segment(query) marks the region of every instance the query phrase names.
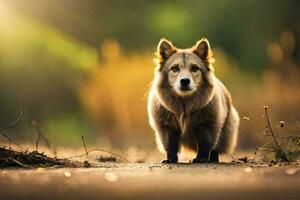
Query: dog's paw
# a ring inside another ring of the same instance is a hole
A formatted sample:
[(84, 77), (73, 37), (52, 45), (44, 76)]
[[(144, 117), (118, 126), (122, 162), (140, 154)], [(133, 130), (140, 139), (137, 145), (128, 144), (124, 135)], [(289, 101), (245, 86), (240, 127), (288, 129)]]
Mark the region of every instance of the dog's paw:
[(202, 158), (197, 158), (193, 159), (192, 163), (209, 163), (208, 159)]
[(177, 163), (178, 161), (178, 159), (174, 158), (169, 158), (164, 160), (160, 163)]

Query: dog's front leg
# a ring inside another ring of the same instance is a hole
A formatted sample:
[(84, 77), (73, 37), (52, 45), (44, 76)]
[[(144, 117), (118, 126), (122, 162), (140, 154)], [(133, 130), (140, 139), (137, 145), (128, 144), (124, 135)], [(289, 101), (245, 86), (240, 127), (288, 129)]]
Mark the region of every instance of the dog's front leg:
[(193, 159), (193, 163), (200, 163), (213, 162), (217, 162), (219, 161), (218, 156), (218, 152), (215, 150), (213, 150), (213, 147), (215, 143), (216, 137), (216, 136), (214, 133), (214, 128), (212, 127), (202, 126), (197, 128), (197, 134), (195, 134), (197, 151), (197, 155), (195, 159)]
[(174, 130), (166, 128), (165, 131), (164, 143), (167, 154), (167, 158), (161, 162), (164, 163), (177, 163), (178, 161), (178, 155), (179, 148), (180, 132), (173, 129)]

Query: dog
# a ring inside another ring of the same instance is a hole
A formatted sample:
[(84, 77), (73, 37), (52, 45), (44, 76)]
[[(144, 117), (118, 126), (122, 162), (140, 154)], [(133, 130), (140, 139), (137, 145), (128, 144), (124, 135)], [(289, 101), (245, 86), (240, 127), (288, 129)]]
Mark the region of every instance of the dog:
[(178, 48), (165, 38), (159, 41), (155, 55), (155, 63), (154, 78), (149, 92), (147, 108), (148, 112), (149, 122), (155, 133), (157, 145), (160, 151), (166, 153), (166, 159), (162, 163), (178, 163), (178, 153), (182, 147), (196, 153), (196, 157), (192, 161), (193, 163), (214, 162), (219, 162), (219, 154), (225, 153), (230, 154), (234, 151), (237, 143), (239, 122), (239, 116), (232, 103), (231, 95), (223, 84), (214, 74), (213, 62), (214, 62), (213, 54), (208, 40), (204, 37), (196, 43), (193, 47), (186, 49), (182, 49)]

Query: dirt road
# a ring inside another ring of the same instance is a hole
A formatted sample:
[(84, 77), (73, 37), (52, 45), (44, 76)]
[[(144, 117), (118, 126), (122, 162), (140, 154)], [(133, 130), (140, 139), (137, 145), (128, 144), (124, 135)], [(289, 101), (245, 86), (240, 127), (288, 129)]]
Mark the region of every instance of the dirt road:
[(0, 199), (6, 200), (13, 199), (94, 199), (207, 199), (273, 199), (300, 199), (300, 168), (299, 164), (285, 166), (254, 166), (242, 164), (179, 164), (173, 165), (151, 164), (104, 164), (99, 168), (77, 169), (60, 169), (8, 170), (0, 169)]

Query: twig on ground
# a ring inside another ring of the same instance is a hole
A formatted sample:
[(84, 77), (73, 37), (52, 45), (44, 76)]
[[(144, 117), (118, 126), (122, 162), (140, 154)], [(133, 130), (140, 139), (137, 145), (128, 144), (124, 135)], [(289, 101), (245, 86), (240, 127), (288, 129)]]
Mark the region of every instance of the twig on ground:
[(130, 161), (123, 157), (119, 155), (109, 151), (101, 149), (95, 148), (97, 149), (92, 149), (87, 151), (86, 153), (76, 156), (68, 157), (67, 159), (75, 158), (79, 158), (85, 156), (85, 155), (90, 153), (93, 152), (97, 151), (101, 152), (108, 153), (117, 157), (129, 163), (130, 163)]
[(24, 164), (17, 160), (13, 158), (8, 158), (9, 160), (13, 162), (22, 167), (28, 168), (32, 168), (30, 167), (29, 166)]
[(88, 159), (88, 152), (85, 142), (84, 136), (82, 134), (82, 141), (85, 151), (87, 157)]
[(11, 148), (11, 143), (15, 144), (16, 146), (25, 151), (27, 150), (24, 148), (12, 139), (5, 134), (6, 133), (0, 132), (1, 135), (9, 141), (9, 148)]
[(79, 158), (85, 156), (89, 157), (88, 156), (88, 154), (92, 152), (98, 151), (106, 153), (108, 153), (121, 159), (122, 160), (126, 161), (126, 162), (130, 163), (131, 162), (122, 156), (109, 151), (97, 148), (89, 150), (87, 149), (84, 137), (82, 134), (81, 138), (82, 136), (82, 140), (85, 151), (85, 153), (80, 155), (69, 157), (65, 159)]
[(35, 120), (34, 121), (33, 119), (32, 124), (35, 128), (38, 134), (38, 137), (36, 141), (36, 151), (38, 152), (39, 143), (41, 139), (43, 139), (48, 149), (51, 149), (51, 147), (50, 143), (43, 133), (41, 129)]
[(247, 156), (243, 156), (245, 157), (238, 158), (238, 160), (243, 162), (244, 163), (248, 163), (248, 157)]

